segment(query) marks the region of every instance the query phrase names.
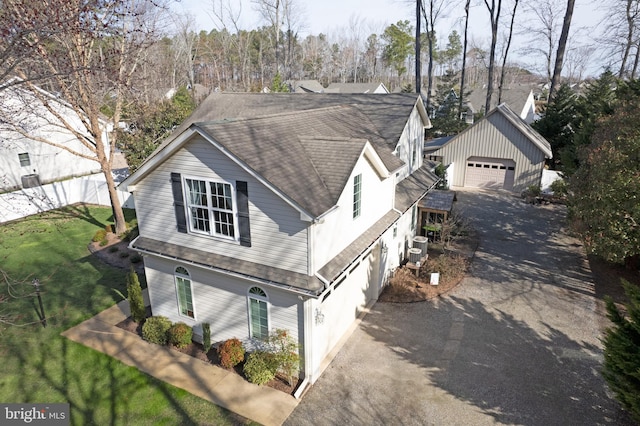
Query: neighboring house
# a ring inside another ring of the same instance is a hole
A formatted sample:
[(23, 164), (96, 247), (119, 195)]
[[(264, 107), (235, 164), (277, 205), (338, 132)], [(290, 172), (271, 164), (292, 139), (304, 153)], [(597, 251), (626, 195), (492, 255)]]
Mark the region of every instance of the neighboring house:
[(143, 256), (152, 313), (192, 325), (197, 340), (202, 338), (201, 324), (210, 323), (213, 342), (237, 337), (250, 348), (274, 329), (287, 329), (301, 346), (302, 376), (307, 383), (314, 383), (328, 363), (329, 355), (365, 308), (377, 299), (392, 271), (404, 261), (416, 235), (420, 214), (418, 203), (439, 180), (422, 162), (423, 131), (431, 125), (418, 95), (254, 94), (213, 93), (202, 103), (188, 120), (169, 137), (139, 169), (121, 184), (134, 195), (140, 234), (130, 245)]
[[(527, 123), (530, 124), (538, 118), (535, 101), (534, 92), (530, 85), (519, 85), (515, 84), (503, 89), (502, 96), (500, 103), (506, 103), (510, 108), (514, 112)], [(484, 112), (487, 91), (486, 88), (474, 89), (467, 97), (467, 104), (470, 114), (467, 114), (467, 120), (473, 123), (473, 115)], [(494, 87), (493, 99), (497, 104), (498, 93), (498, 89)]]
[(486, 116), (456, 136), (436, 139), (425, 143), (425, 158), (441, 162), (448, 167), (448, 185), (499, 189), (519, 192), (531, 185), (540, 185), (542, 173), (546, 160), (552, 158), (551, 148), (548, 142), (528, 124), (506, 105), (502, 104), (493, 110)]
[(294, 93), (324, 93), (324, 88), (321, 83), (316, 80), (301, 80), (299, 81), (289, 81), (286, 83), (290, 86), (290, 91)]
[[(70, 106), (55, 96), (42, 90), (40, 92), (60, 117), (55, 116), (47, 110), (38, 98), (18, 84), (0, 89), (0, 191), (5, 192), (32, 187), (47, 183), (101, 172), (98, 162), (70, 153), (68, 149), (93, 157), (94, 156), (79, 138), (91, 144), (93, 140), (81, 122), (80, 118)], [(16, 123), (29, 137), (11, 129), (9, 123)], [(62, 125), (63, 119), (74, 129), (75, 134)], [(106, 131), (103, 140), (107, 142), (105, 149), (109, 149)], [(44, 140), (57, 144), (59, 148), (44, 142)]]
[(332, 83), (325, 89), (325, 93), (360, 94), (358, 93), (367, 94), (386, 94), (390, 93), (389, 91), (383, 83)]

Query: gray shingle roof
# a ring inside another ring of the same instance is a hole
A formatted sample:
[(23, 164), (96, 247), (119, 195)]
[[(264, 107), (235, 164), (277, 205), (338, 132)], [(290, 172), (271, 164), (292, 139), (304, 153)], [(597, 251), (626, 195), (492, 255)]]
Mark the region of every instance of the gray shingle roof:
[(232, 257), (197, 250), (191, 247), (181, 246), (144, 237), (139, 237), (132, 243), (132, 247), (139, 251), (155, 254), (223, 272), (229, 272), (246, 277), (256, 278), (266, 283), (291, 290), (298, 289), (306, 293), (316, 295), (320, 294), (324, 287), (323, 283), (316, 277), (255, 263)]
[(395, 209), (404, 212), (425, 195), (439, 180), (438, 176), (429, 170), (429, 165), (425, 164), (419, 169), (396, 185)]
[(371, 132), (373, 125), (365, 115), (353, 106), (314, 109), (253, 118), (193, 124), (220, 144), (248, 167), (267, 180), (303, 209), (316, 217), (331, 209), (336, 203), (356, 162), (361, 154), (367, 140), (371, 140), (372, 144), (389, 170), (394, 171), (403, 164), (384, 145), (384, 141)]
[(454, 191), (442, 190), (433, 190), (435, 191), (430, 191), (420, 203), (420, 207), (433, 210), (443, 211), (450, 212), (456, 197), (456, 193)]
[(249, 118), (289, 112), (294, 112), (336, 106), (353, 106), (366, 116), (373, 125), (369, 130), (381, 137), (393, 151), (403, 131), (417, 100), (417, 96), (412, 94), (305, 94), (273, 93), (269, 94), (257, 93), (223, 93), (213, 92), (198, 107), (163, 143), (160, 149), (168, 144), (194, 123), (216, 121), (228, 119)]
[(385, 89), (388, 94), (388, 91), (382, 83), (331, 83), (325, 90), (326, 93), (338, 93), (349, 94), (347, 93), (356, 94), (360, 93), (367, 94), (372, 94), (382, 85)]
[(400, 214), (393, 210), (388, 212), (372, 226), (358, 237), (355, 241), (348, 246), (318, 271), (318, 274), (330, 282), (332, 282), (336, 279), (370, 246), (396, 221), (400, 218)]

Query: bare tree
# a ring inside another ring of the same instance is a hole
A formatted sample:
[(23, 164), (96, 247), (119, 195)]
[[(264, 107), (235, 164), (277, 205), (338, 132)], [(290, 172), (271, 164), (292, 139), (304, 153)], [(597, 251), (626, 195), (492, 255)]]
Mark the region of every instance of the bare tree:
[(549, 93), (549, 101), (552, 100), (554, 91), (559, 81), (563, 65), (563, 61), (570, 29), (575, 2), (575, 0), (567, 0), (567, 5), (561, 33), (558, 45), (553, 75), (551, 82)]
[(469, 18), (470, 0), (466, 0), (465, 5), (465, 15), (463, 47), (463, 51), (462, 66), (460, 82), (460, 91), (458, 111), (462, 113), (463, 109), (465, 85), (466, 69), (467, 50), (468, 40), (468, 28)]
[[(159, 5), (159, 0), (114, 0), (107, 2), (99, 0), (51, 0), (45, 3), (26, 0), (7, 0), (2, 3), (8, 15), (18, 27), (29, 27), (35, 20), (52, 35), (47, 41), (33, 33), (22, 38), (33, 58), (46, 73), (46, 78), (40, 80), (50, 91), (58, 93), (64, 101), (55, 101), (28, 79), (29, 70), (16, 66), (16, 74), (24, 79), (23, 89), (41, 106), (42, 119), (62, 127), (81, 142), (83, 150), (71, 150), (67, 145), (58, 143), (48, 135), (37, 135), (21, 125), (20, 120), (10, 116), (3, 118), (6, 125), (25, 137), (45, 143), (97, 162), (106, 180), (115, 222), (115, 231), (120, 234), (127, 229), (121, 205), (111, 171), (116, 145), (115, 136), (109, 141), (106, 136), (107, 124), (103, 119), (102, 110), (107, 104), (111, 112), (109, 120), (111, 126), (116, 127), (120, 119), (127, 94), (134, 85), (138, 70), (146, 49), (157, 40), (159, 15), (164, 11)], [(61, 111), (61, 104), (70, 109), (81, 124), (80, 128)]]
[(428, 76), (426, 108), (429, 109), (432, 95), (433, 83), (433, 74), (434, 56), (436, 47), (436, 26), (441, 18), (445, 18), (450, 10), (454, 3), (446, 0), (422, 0), (421, 6), (422, 10), (422, 14), (425, 24), (425, 29), (428, 46), (428, 67), (427, 72)]
[(489, 112), (491, 108), (491, 104), (493, 93), (493, 85), (495, 66), (495, 55), (498, 37), (499, 22), (500, 14), (501, 14), (502, 0), (483, 0), (486, 7), (490, 15), (491, 33), (491, 43), (489, 55), (489, 59), (487, 87), (487, 91), (485, 105), (485, 113)]
[(519, 0), (514, 0), (514, 4), (510, 23), (508, 36), (506, 44), (504, 49), (503, 56), (500, 79), (499, 83), (498, 98), (498, 104), (501, 104), (502, 99), (502, 95), (507, 65), (507, 59), (512, 39), (517, 8), (518, 8)]
[(525, 3), (526, 8), (525, 12), (530, 16), (536, 17), (533, 19), (528, 19), (523, 31), (527, 34), (532, 36), (531, 41), (523, 51), (524, 55), (541, 55), (544, 57), (545, 71), (548, 81), (551, 81), (553, 68), (554, 56), (557, 45), (560, 29), (563, 6), (560, 0), (540, 0), (539, 2), (533, 3)]

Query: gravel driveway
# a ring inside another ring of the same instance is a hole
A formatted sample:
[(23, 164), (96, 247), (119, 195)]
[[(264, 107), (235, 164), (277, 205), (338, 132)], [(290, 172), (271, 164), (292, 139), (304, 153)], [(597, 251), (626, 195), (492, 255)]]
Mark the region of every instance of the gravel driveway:
[(564, 207), (556, 205), (540, 206), (527, 205), (510, 194), (462, 190), (458, 194), (457, 208), (464, 212), (480, 235), (480, 243), (469, 274), (451, 294), (432, 301), (408, 304), (377, 303), (319, 380), (309, 391), (286, 423), (290, 425), (333, 425), (342, 424), (375, 425), (478, 425), (491, 424), (560, 425), (633, 424), (611, 397), (599, 372), (602, 360), (600, 337), (604, 323), (589, 269), (580, 242), (566, 235)]

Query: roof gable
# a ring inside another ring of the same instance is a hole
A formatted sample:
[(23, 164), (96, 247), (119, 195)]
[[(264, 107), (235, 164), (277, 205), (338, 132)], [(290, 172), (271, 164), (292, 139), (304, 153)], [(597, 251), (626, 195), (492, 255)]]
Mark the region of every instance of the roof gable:
[(444, 143), (436, 146), (436, 141), (431, 141), (424, 146), (436, 148), (436, 151), (441, 148), (455, 142), (460, 136), (465, 134), (485, 122), (494, 114), (500, 114), (516, 129), (521, 133), (542, 152), (543, 152), (546, 158), (552, 158), (552, 151), (549, 142), (522, 119), (505, 104), (502, 104), (495, 108), (487, 115), (473, 124), (462, 132), (448, 140)]

